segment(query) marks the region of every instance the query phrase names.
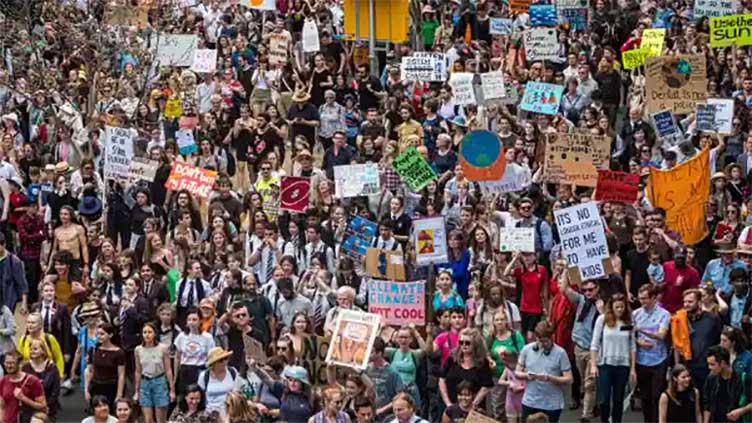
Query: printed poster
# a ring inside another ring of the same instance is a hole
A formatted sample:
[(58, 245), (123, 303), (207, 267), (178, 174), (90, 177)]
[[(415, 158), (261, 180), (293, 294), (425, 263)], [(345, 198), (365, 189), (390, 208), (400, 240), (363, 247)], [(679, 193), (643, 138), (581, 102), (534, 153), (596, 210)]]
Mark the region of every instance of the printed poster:
[(648, 57), (645, 66), (647, 101), (648, 112), (653, 113), (665, 110), (670, 110), (675, 114), (687, 114), (695, 112), (696, 103), (705, 103), (707, 95), (707, 85), (706, 62), (704, 55), (678, 55), (676, 56)]
[(281, 179), (280, 206), (280, 210), (283, 210), (295, 213), (301, 213), (305, 211), (308, 206), (310, 189), (310, 178), (306, 177), (284, 176)]
[(593, 187), (597, 186), (598, 170), (608, 169), (611, 156), (611, 139), (605, 136), (582, 133), (557, 133), (556, 136), (548, 136), (546, 144), (543, 175), (547, 181), (582, 186)]
[(562, 95), (564, 90), (564, 86), (546, 83), (529, 81), (526, 85), (523, 97), (520, 106), (521, 109), (526, 111), (551, 115), (555, 115), (558, 113)]
[(216, 71), (217, 59), (217, 49), (195, 49), (194, 51), (193, 62), (191, 66), (191, 70), (198, 73), (212, 73)]
[(714, 105), (702, 104), (697, 104), (696, 112), (695, 115), (696, 129), (700, 131), (711, 132), (715, 132), (715, 118), (716, 110)]
[(506, 93), (504, 81), (504, 74), (500, 71), (493, 71), (491, 72), (483, 73), (480, 75), (484, 101), (485, 100), (503, 98)]
[(372, 244), (374, 240), (378, 235), (378, 225), (360, 216), (355, 216), (349, 221), (346, 232), (346, 235), (340, 247), (341, 251), (352, 256), (358, 257), (362, 257), (366, 255), (368, 249)]
[(400, 326), (412, 324), (416, 326), (425, 325), (426, 321), (425, 299), (426, 293), (425, 280), (406, 282), (388, 281), (372, 279), (368, 282), (368, 312), (379, 315), (384, 324)]
[(416, 264), (420, 266), (437, 263), (444, 263), (448, 261), (448, 253), (445, 224), (443, 216), (437, 217), (413, 220), (413, 233), (415, 238), (413, 242), (416, 250)]
[(134, 136), (133, 130), (129, 128), (125, 128), (106, 126), (105, 131), (106, 140), (105, 149), (105, 156), (104, 175), (105, 179), (111, 179), (123, 181), (128, 181), (130, 177), (130, 163), (134, 156), (133, 136)]
[(403, 181), (412, 191), (417, 192), (421, 191), (429, 182), (436, 179), (437, 177), (434, 171), (423, 156), (417, 150), (414, 146), (411, 146), (393, 160), (392, 165), (395, 171), (399, 174)]
[(678, 132), (672, 113), (668, 110), (665, 110), (652, 114), (653, 119), (657, 133), (660, 138), (666, 137), (674, 134)]
[(449, 84), (452, 90), (454, 104), (459, 105), (467, 105), (476, 103), (475, 92), (473, 86), (473, 82), (474, 74), (467, 72), (457, 72), (452, 74), (449, 80)]
[(378, 165), (374, 163), (362, 164), (334, 166), (335, 195), (339, 198), (345, 198), (378, 194), (380, 191), (380, 182), (378, 170)]
[(527, 61), (552, 60), (559, 59), (560, 47), (557, 34), (557, 30), (552, 28), (539, 27), (526, 30), (523, 38)]
[(706, 104), (715, 106), (715, 117), (714, 119), (717, 133), (724, 135), (729, 135), (732, 131), (734, 112), (734, 99), (708, 99)]
[(577, 267), (582, 281), (599, 278), (606, 275), (606, 270), (602, 261), (609, 258), (609, 256), (603, 224), (599, 211), (595, 202), (588, 202), (566, 208), (554, 210), (555, 220), (561, 240), (562, 254), (566, 259), (570, 267)]
[(410, 56), (402, 57), (400, 67), (402, 80), (422, 82), (445, 82), (448, 76), (447, 61), (446, 56), (442, 53), (415, 52)]
[(517, 251), (526, 252), (535, 252), (535, 227), (499, 227), (500, 251), (503, 252), (513, 252)]
[(205, 169), (186, 163), (175, 161), (172, 164), (171, 172), (165, 186), (168, 190), (177, 191), (184, 189), (188, 190), (194, 197), (207, 198), (211, 192), (218, 173), (217, 171)]
[(341, 310), (338, 314), (326, 359), (327, 364), (349, 367), (358, 370), (366, 370), (374, 340), (378, 334), (380, 315), (360, 312), (352, 310)]

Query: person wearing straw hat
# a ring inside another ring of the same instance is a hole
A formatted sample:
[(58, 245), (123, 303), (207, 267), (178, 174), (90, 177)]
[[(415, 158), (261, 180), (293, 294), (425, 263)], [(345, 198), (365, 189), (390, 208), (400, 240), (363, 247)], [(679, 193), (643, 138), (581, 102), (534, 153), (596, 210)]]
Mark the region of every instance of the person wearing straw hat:
[(291, 130), (290, 137), (294, 139), (297, 135), (303, 135), (310, 144), (315, 140), (315, 128), (319, 125), (320, 119), (318, 108), (309, 101), (311, 96), (305, 91), (298, 91), (292, 96), (293, 105), (289, 108), (286, 121), (290, 126)]
[(228, 351), (220, 347), (215, 347), (210, 349), (207, 355), (206, 365), (207, 369), (201, 372), (198, 377), (198, 385), (203, 389), (206, 394), (206, 409), (208, 412), (217, 411), (224, 417), (226, 412), (225, 408), (224, 399), (228, 394), (234, 390), (240, 390), (241, 386), (241, 379), (238, 371), (234, 368), (228, 366), (228, 360), (233, 355), (232, 351)]
[(735, 251), (735, 245), (732, 243), (722, 243), (714, 250), (719, 257), (711, 260), (707, 264), (701, 280), (705, 285), (710, 284), (726, 298), (732, 293), (732, 287), (729, 278), (731, 271), (735, 269), (746, 269), (746, 263), (734, 257)]

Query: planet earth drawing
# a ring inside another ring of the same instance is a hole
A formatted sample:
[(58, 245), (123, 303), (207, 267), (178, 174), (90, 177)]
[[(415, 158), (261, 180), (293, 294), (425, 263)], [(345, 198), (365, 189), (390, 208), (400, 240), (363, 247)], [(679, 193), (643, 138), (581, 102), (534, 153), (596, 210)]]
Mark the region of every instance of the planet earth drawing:
[(489, 131), (472, 131), (465, 136), (462, 141), (460, 146), (461, 152), (467, 162), (473, 166), (478, 167), (487, 167), (496, 161), (501, 153), (499, 140), (495, 134)]

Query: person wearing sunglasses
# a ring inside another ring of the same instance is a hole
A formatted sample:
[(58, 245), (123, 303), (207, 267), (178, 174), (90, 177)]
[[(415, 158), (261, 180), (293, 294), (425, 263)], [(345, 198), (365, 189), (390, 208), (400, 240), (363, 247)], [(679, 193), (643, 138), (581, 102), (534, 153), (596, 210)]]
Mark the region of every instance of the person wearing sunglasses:
[(547, 415), (550, 422), (554, 423), (559, 421), (564, 405), (563, 385), (571, 384), (573, 380), (570, 362), (564, 349), (554, 343), (552, 338), (554, 330), (553, 325), (547, 321), (541, 321), (535, 327), (535, 341), (526, 345), (522, 350), (519, 357), (515, 373), (518, 379), (526, 381), (526, 387), (522, 401), (522, 420), (525, 421), (529, 415), (541, 412)]
[(487, 349), (478, 329), (466, 328), (459, 332), (458, 347), (452, 351), (451, 355), (441, 370), (438, 384), (440, 393), (446, 407), (456, 404), (459, 384), (464, 381), (470, 382), (479, 389), (472, 402), (473, 408), (478, 406), (484, 401), (489, 390), (493, 385), (492, 372), (490, 368)]

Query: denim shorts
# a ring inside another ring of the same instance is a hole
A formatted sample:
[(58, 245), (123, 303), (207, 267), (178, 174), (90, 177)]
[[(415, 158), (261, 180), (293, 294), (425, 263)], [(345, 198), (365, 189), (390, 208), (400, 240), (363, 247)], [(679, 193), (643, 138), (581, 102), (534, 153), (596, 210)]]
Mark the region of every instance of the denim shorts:
[(143, 377), (141, 379), (139, 394), (139, 406), (144, 407), (152, 408), (159, 407), (166, 407), (170, 404), (169, 395), (169, 391), (166, 377), (163, 375), (153, 379), (148, 380)]

